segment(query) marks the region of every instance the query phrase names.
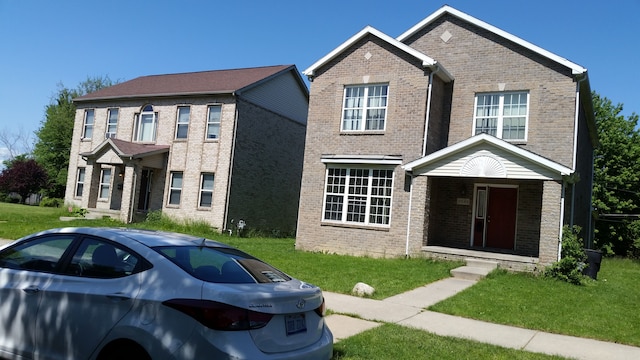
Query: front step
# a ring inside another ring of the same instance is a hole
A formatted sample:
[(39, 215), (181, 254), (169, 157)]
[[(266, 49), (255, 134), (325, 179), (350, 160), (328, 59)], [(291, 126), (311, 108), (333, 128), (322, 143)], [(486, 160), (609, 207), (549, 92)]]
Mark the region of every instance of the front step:
[(496, 262), (484, 260), (468, 258), (465, 261), (467, 265), (451, 270), (450, 272), (453, 277), (463, 279), (476, 281), (481, 279), (485, 277), (492, 271), (498, 267), (498, 263)]

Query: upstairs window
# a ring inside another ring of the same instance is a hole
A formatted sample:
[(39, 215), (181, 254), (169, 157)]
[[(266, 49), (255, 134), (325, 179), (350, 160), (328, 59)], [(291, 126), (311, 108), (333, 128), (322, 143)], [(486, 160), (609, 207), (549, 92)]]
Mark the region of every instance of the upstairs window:
[(190, 115), (190, 107), (186, 106), (179, 106), (178, 109), (177, 114), (176, 135), (176, 139), (187, 139), (189, 121)]
[(335, 168), (329, 167), (326, 172), (325, 199), (323, 220), (344, 223), (355, 223), (369, 225), (379, 225), (388, 226), (390, 222), (391, 203), (393, 184), (393, 170), (380, 168)]
[(475, 134), (485, 133), (506, 140), (527, 140), (528, 110), (529, 96), (528, 92), (515, 92), (511, 93), (485, 94), (477, 94), (474, 117), (474, 124)]
[(92, 137), (93, 128), (94, 124), (94, 110), (92, 109), (87, 109), (89, 110), (85, 110), (84, 119), (83, 129), (83, 133), (82, 138), (87, 139), (91, 139)]
[(207, 130), (206, 135), (206, 139), (218, 139), (220, 131), (221, 111), (221, 105), (212, 105), (208, 107)]
[(107, 124), (106, 129), (105, 138), (115, 138), (116, 136), (118, 119), (119, 111), (117, 108), (110, 108), (109, 110), (108, 108)]
[(183, 172), (171, 172), (170, 177), (169, 200), (169, 205), (180, 205), (182, 187), (183, 179)]
[(135, 124), (134, 141), (141, 142), (154, 142), (156, 138), (157, 120), (158, 114), (153, 109), (152, 105), (146, 105), (141, 113), (135, 115)]
[(385, 130), (387, 107), (388, 89), (388, 85), (369, 85), (365, 86), (349, 86), (344, 89), (344, 97), (342, 122), (341, 131), (381, 131)]

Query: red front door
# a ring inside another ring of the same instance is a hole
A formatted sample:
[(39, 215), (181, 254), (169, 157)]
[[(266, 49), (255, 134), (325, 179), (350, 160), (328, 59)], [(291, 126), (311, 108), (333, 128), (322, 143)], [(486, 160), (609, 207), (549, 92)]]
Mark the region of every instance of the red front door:
[(474, 246), (483, 246), (489, 248), (509, 249), (510, 250), (514, 249), (515, 243), (518, 188), (504, 187), (489, 187), (477, 188), (477, 198), (476, 217), (474, 227)]

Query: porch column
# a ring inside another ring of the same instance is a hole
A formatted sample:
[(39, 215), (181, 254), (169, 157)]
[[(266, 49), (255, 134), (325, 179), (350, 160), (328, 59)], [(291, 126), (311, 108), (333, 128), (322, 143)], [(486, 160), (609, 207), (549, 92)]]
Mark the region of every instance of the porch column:
[(543, 188), (541, 216), (540, 229), (539, 258), (539, 264), (541, 269), (557, 261), (558, 256), (560, 237), (561, 217), (562, 197), (562, 183), (557, 181), (543, 181)]
[(100, 180), (101, 165), (94, 162), (92, 162), (87, 164), (85, 172), (85, 184), (82, 198), (81, 207), (86, 209), (95, 208), (98, 196)]
[(130, 164), (126, 164), (125, 168), (123, 180), (123, 184), (120, 215), (120, 220), (125, 223), (129, 223), (131, 218), (132, 211), (134, 204), (132, 200), (135, 194), (136, 182), (138, 178), (138, 175), (135, 170), (135, 166)]

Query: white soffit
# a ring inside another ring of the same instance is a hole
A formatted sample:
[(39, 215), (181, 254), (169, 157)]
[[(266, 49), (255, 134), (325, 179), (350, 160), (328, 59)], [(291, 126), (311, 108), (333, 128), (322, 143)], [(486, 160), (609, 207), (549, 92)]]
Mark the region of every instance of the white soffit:
[(505, 31), (469, 15), (449, 6), (447, 4), (396, 38), (398, 41), (402, 42), (414, 34), (446, 13), (450, 14), (474, 25), (482, 28), (528, 49), (550, 59), (571, 69), (574, 75), (586, 73), (587, 69), (562, 57), (548, 51)]
[[(339, 55), (358, 41), (364, 37), (370, 34), (375, 36), (418, 59), (421, 60), (424, 67), (432, 67), (436, 66), (437, 62), (428, 56), (391, 37), (370, 26), (367, 26), (359, 32), (346, 41), (302, 72), (305, 76), (314, 76), (316, 69), (324, 65)], [(450, 77), (450, 76), (445, 70), (446, 76)]]

